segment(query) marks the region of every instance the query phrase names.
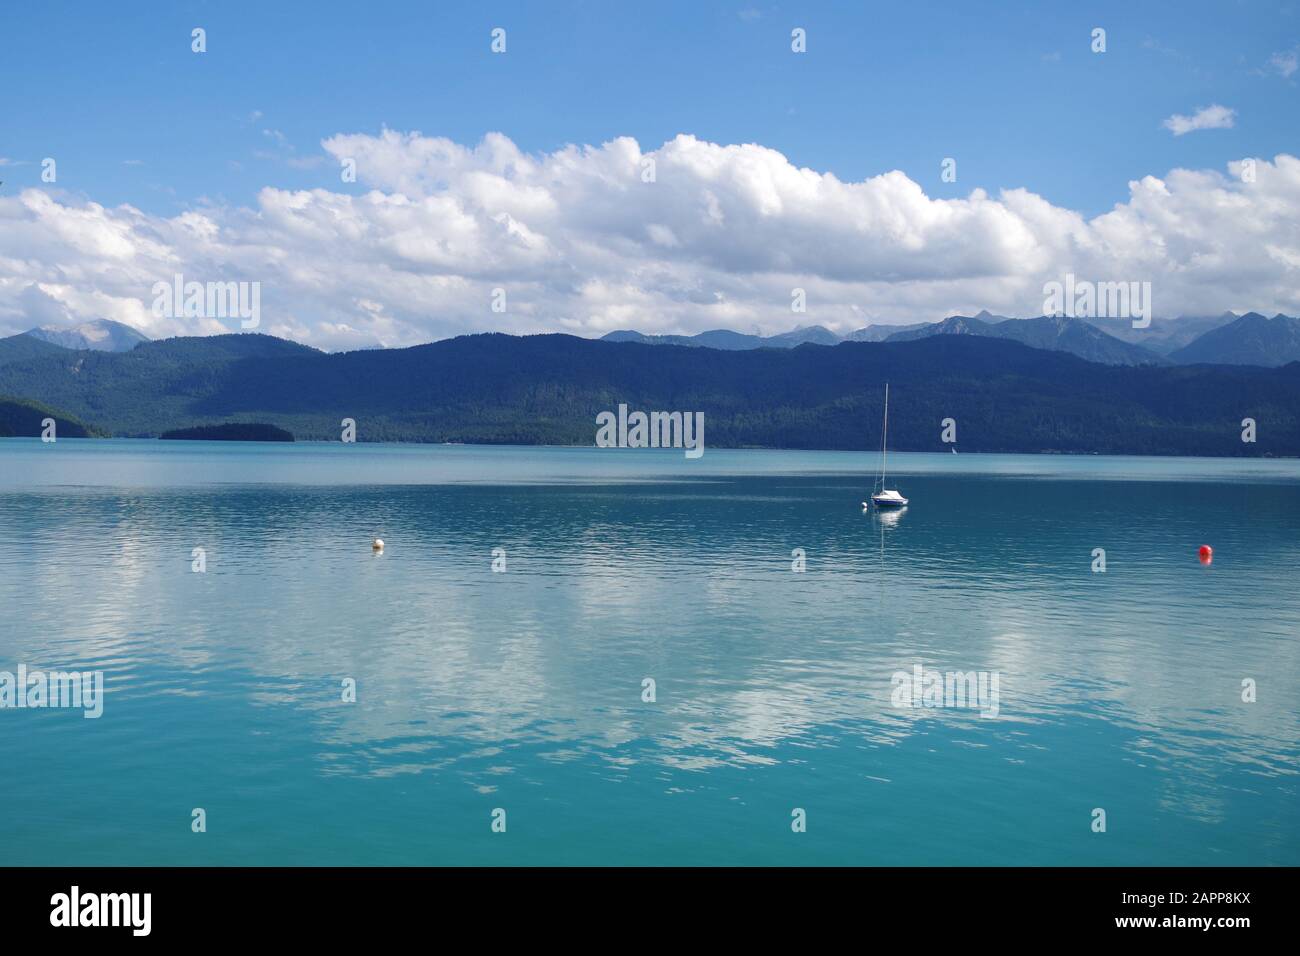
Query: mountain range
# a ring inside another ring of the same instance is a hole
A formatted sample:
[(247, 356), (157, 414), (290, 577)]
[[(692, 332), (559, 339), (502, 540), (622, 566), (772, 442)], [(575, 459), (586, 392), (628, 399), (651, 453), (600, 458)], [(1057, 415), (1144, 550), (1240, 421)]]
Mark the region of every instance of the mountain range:
[[(991, 335), (938, 333), (908, 340), (750, 349), (686, 348), (549, 335), (475, 334), (410, 348), (330, 354), (263, 334), (240, 334), (147, 341), (123, 352), (68, 350), (21, 335), (0, 340), (0, 395), (36, 401), (92, 428), (120, 436), (156, 436), (165, 431), (225, 423), (260, 422), (286, 429), (300, 439), (339, 440), (342, 419), (354, 418), (358, 440), (592, 445), (596, 414), (627, 404), (631, 409), (704, 412), (707, 424), (705, 447), (872, 449), (878, 445), (883, 383), (891, 383), (890, 446), (902, 450), (947, 451), (939, 439), (942, 419), (956, 418), (961, 451), (1214, 455), (1300, 455), (1300, 361), (1276, 368), (1222, 365), (1109, 365)], [(1241, 421), (1248, 416), (1258, 422), (1256, 444), (1241, 442)]]
[(789, 348), (808, 343), (831, 346), (844, 341), (908, 341), (935, 335), (976, 335), (1017, 341), (1036, 348), (1068, 352), (1090, 361), (1118, 365), (1149, 365), (1211, 363), (1277, 366), (1300, 359), (1300, 320), (1282, 315), (1269, 319), (1253, 312), (1240, 317), (1230, 312), (1217, 316), (1156, 320), (1146, 329), (1133, 329), (1130, 320), (1052, 316), (1016, 319), (981, 312), (974, 316), (952, 316), (938, 322), (907, 325), (870, 325), (841, 336), (821, 326), (807, 326), (769, 337), (717, 330), (691, 335), (647, 335), (626, 329), (606, 334), (604, 340), (730, 349)]
[(936, 335), (972, 335), (1011, 340), (1034, 348), (1068, 352), (1092, 362), (1114, 365), (1167, 365), (1167, 360), (1147, 348), (1125, 342), (1080, 319), (1063, 317), (1042, 317), (1022, 319), (1001, 319), (982, 313), (974, 317), (957, 316), (914, 329), (896, 333), (885, 340), (889, 342), (908, 341)]
[[(816, 325), (798, 327), (789, 332), (768, 336), (718, 329), (692, 335), (646, 334), (629, 329), (611, 332), (602, 337), (604, 341), (735, 350), (796, 347), (806, 344), (833, 346), (845, 342), (908, 341), (935, 335), (974, 335), (1011, 340), (1040, 349), (1068, 352), (1090, 361), (1116, 365), (1142, 365), (1211, 363), (1276, 366), (1300, 359), (1300, 320), (1279, 314), (1270, 319), (1255, 313), (1154, 320), (1147, 329), (1133, 329), (1131, 321), (1096, 318), (1082, 319), (1053, 316), (1011, 319), (982, 311), (974, 316), (951, 316), (940, 321), (902, 325), (871, 324), (844, 335)], [(33, 341), (68, 349), (116, 352), (129, 351), (149, 339), (129, 325), (101, 318), (71, 328), (41, 327), (24, 332), (31, 355), (39, 348)]]
[(922, 328), (933, 323), (917, 323), (910, 325), (869, 325), (842, 336), (822, 326), (816, 325), (798, 327), (791, 331), (770, 336), (743, 333), (722, 329), (706, 331), (692, 335), (645, 334), (631, 330), (619, 330), (608, 333), (601, 338), (607, 341), (660, 345), (676, 345), (734, 350), (761, 348), (792, 348), (807, 343), (822, 345), (836, 345), (843, 341), (883, 341), (898, 333)]

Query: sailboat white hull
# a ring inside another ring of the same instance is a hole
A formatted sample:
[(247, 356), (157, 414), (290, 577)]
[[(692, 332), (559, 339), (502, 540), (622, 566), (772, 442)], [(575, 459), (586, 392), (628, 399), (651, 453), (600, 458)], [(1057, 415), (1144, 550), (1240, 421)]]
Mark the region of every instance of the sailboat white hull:
[(898, 508), (904, 507), (908, 505), (908, 499), (902, 496), (896, 491), (885, 491), (871, 496), (871, 501), (876, 507), (881, 509)]

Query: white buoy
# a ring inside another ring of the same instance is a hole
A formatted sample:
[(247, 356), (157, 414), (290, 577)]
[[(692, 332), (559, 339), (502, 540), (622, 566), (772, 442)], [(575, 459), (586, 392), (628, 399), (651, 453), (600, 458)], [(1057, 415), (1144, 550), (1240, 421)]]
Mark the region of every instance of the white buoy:
[(372, 542), (372, 549), (375, 551), (381, 551), (384, 549), (385, 545), (383, 540), (379, 538), (375, 538)]

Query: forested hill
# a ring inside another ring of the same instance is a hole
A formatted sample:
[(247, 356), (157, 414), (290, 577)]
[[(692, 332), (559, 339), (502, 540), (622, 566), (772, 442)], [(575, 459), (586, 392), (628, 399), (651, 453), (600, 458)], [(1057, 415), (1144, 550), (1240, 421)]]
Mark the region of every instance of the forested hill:
[(11, 437), (23, 437), (34, 438), (41, 437), (46, 431), (44, 422), (51, 419), (55, 422), (53, 438), (79, 438), (92, 437), (97, 434), (75, 418), (41, 403), (28, 400), (18, 400), (0, 395), (0, 438)]
[[(358, 441), (389, 440), (593, 444), (596, 413), (627, 403), (631, 409), (705, 412), (705, 446), (865, 449), (878, 445), (884, 381), (891, 382), (891, 448), (942, 451), (941, 421), (954, 418), (960, 451), (1300, 456), (1300, 362), (1274, 369), (1220, 366), (1129, 367), (1094, 364), (1070, 355), (977, 336), (935, 336), (916, 341), (735, 351), (582, 339), (564, 335), (517, 337), (485, 333), (407, 349), (328, 354), (266, 335), (236, 335), (145, 342), (127, 353), (75, 352), (7, 357), (0, 347), (0, 393), (47, 402), (116, 435), (154, 436), (168, 430), (242, 419), (273, 423), (303, 440), (339, 438), (341, 419), (355, 418)], [(1258, 443), (1241, 442), (1241, 421), (1256, 419)]]

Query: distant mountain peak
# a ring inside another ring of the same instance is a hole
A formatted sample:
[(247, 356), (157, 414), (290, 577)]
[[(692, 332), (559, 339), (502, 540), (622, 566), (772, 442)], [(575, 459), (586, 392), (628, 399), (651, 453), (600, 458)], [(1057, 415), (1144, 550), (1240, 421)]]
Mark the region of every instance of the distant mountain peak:
[(724, 329), (715, 329), (691, 335), (675, 334), (646, 334), (633, 330), (617, 330), (605, 334), (601, 340), (617, 342), (633, 342), (652, 345), (676, 345), (731, 350), (744, 350), (768, 347), (789, 348), (808, 343), (823, 345), (836, 345), (844, 338), (820, 325), (805, 325), (784, 333), (768, 336), (738, 332)]
[(26, 334), (43, 341), (69, 349), (114, 352), (130, 351), (137, 345), (151, 340), (131, 326), (112, 320), (100, 318), (88, 321), (72, 327), (46, 326), (31, 329)]
[(957, 315), (950, 316), (933, 325), (932, 334), (984, 334), (991, 323), (980, 317), (990, 313), (984, 312), (974, 317)]
[(835, 345), (842, 341), (842, 337), (820, 325), (806, 325), (800, 326), (789, 332), (767, 337), (763, 341), (763, 345), (772, 346), (798, 345), (808, 343), (823, 345)]
[(1280, 313), (1270, 319), (1257, 312), (1249, 312), (1226, 324), (1210, 330), (1171, 354), (1171, 359), (1184, 364), (1221, 364), (1278, 367), (1300, 359), (1300, 320)]

